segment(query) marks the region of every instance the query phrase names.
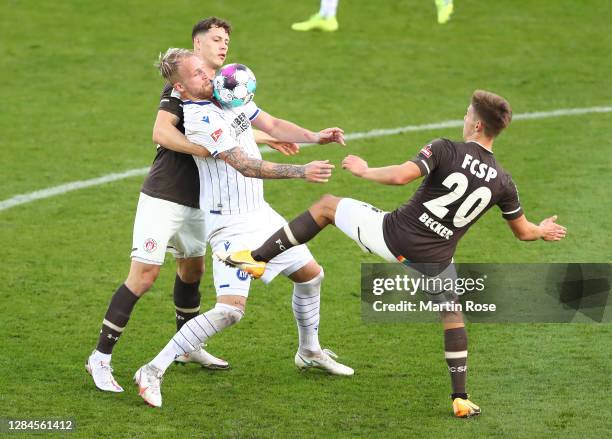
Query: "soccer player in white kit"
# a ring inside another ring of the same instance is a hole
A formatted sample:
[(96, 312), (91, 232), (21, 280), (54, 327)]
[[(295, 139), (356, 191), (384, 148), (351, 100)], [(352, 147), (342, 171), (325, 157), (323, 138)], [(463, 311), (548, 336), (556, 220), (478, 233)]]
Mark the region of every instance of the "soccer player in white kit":
[[(164, 262), (166, 252), (172, 253), (176, 261), (177, 269), (173, 292), (177, 330), (186, 322), (200, 313), (200, 279), (204, 271), (204, 256), (206, 248), (204, 225), (204, 213), (199, 207), (200, 180), (198, 170), (192, 155), (209, 155), (206, 150), (188, 141), (184, 135), (182, 102), (174, 93), (172, 86), (166, 85), (163, 90), (153, 132), (153, 141), (158, 144), (156, 156), (142, 186), (134, 223), (130, 270), (125, 282), (121, 284), (112, 297), (103, 319), (96, 348), (87, 359), (85, 366), (97, 388), (104, 391), (122, 392), (123, 388), (117, 382), (112, 374), (111, 359), (113, 350), (126, 328), (136, 304), (155, 282)], [(195, 23), (191, 34), (195, 52), (204, 62), (206, 73), (211, 76), (223, 65), (229, 49), (231, 26), (228, 22), (216, 17), (209, 17)], [(179, 364), (194, 363), (210, 369), (226, 369), (230, 365), (224, 360), (217, 358), (202, 348), (176, 359)], [(279, 141), (264, 133), (257, 131), (254, 136), (258, 143), (264, 143), (286, 155), (294, 154), (300, 149), (297, 144)]]
[[(262, 161), (259, 149), (253, 140), (251, 122), (257, 128), (277, 138), (292, 142), (309, 143), (344, 143), (343, 131), (338, 128), (330, 128), (314, 133), (290, 122), (275, 118), (262, 111), (253, 103), (234, 109), (223, 109), (214, 101), (209, 100), (212, 96), (212, 84), (202, 68), (202, 61), (186, 49), (169, 49), (160, 61), (161, 74), (184, 98), (185, 133), (189, 140), (206, 148), (212, 157), (195, 157), (203, 186), (200, 195), (200, 207), (205, 213), (206, 238), (214, 251), (234, 249), (260, 244), (269, 233), (287, 222), (267, 204), (263, 196), (263, 185), (261, 179), (304, 178), (313, 182), (326, 182), (331, 175), (332, 165), (325, 161), (316, 161), (303, 166), (278, 164)], [(213, 264), (217, 303), (214, 308), (188, 321), (153, 360), (139, 369), (134, 378), (139, 387), (139, 394), (151, 406), (160, 407), (162, 403), (160, 387), (162, 375), (177, 356), (187, 354), (206, 342), (211, 336), (236, 323), (243, 317), (251, 279), (246, 273), (214, 260)], [(294, 363), (299, 369), (319, 368), (335, 375), (352, 375), (354, 370), (335, 361), (333, 352), (321, 348), (318, 338), (320, 291), (323, 271), (305, 246), (297, 246), (269, 264), (264, 281), (269, 282), (280, 273), (294, 281), (293, 309), (298, 328), (299, 344)]]

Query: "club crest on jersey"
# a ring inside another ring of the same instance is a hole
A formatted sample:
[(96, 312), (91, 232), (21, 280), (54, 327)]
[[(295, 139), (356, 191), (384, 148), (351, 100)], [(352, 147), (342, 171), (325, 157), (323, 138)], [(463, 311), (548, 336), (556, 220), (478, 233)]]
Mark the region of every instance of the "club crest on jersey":
[(249, 278), (249, 274), (244, 271), (240, 269), (238, 269), (236, 273), (237, 278), (241, 281), (245, 281)]
[(202, 117), (202, 121), (208, 124), (210, 123), (209, 119), (210, 118), (206, 115)]
[(219, 139), (223, 133), (223, 130), (220, 128), (219, 128), (211, 134), (211, 136), (215, 142), (218, 142)]
[(430, 144), (428, 145), (427, 145), (420, 150), (420, 153), (424, 155), (426, 158), (430, 158), (431, 157), (433, 153), (431, 150), (431, 144)]
[(157, 243), (154, 239), (150, 238), (149, 238), (144, 241), (144, 249), (147, 253), (151, 253), (155, 251), (157, 248)]

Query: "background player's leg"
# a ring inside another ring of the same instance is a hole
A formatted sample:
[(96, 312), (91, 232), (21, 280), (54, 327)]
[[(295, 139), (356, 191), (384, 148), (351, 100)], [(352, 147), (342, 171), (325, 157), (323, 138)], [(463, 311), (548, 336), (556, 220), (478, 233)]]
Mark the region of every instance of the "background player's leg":
[(341, 198), (326, 194), (308, 209), (310, 210), (303, 213), (290, 222), (271, 236), (258, 248), (251, 252), (254, 260), (259, 261), (267, 262), (284, 251), (292, 247), (306, 242), (312, 239), (326, 226), (334, 223), (335, 213), (336, 208)]
[(180, 330), (183, 324), (199, 314), (201, 297), (199, 290), (200, 280), (204, 272), (204, 257), (194, 257), (192, 258), (176, 258), (177, 268), (177, 274), (175, 280), (173, 296), (176, 312), (176, 319), (177, 331)]
[[(177, 273), (174, 286), (174, 298), (177, 333), (182, 328), (184, 324), (200, 314), (200, 309), (201, 295), (199, 291), (200, 280), (204, 272), (204, 256), (184, 258), (176, 258), (177, 266)], [(175, 363), (184, 365), (188, 363), (195, 363), (212, 370), (225, 369), (229, 368), (228, 362), (209, 353), (203, 347), (199, 347), (189, 354), (180, 356), (175, 359)]]
[(319, 30), (331, 32), (338, 30), (338, 23), (336, 18), (336, 14), (338, 5), (338, 0), (321, 0), (319, 12), (310, 17), (309, 19), (303, 22), (295, 23), (292, 25), (292, 29), (298, 31), (304, 31)]
[(454, 9), (453, 0), (435, 0), (435, 4), (437, 9), (437, 20), (439, 24), (444, 24), (449, 21)]
[(338, 0), (321, 0), (320, 5), (320, 9), (319, 14), (324, 18), (328, 18), (336, 16), (338, 4)]
[(159, 274), (161, 266), (132, 261), (128, 278), (116, 291), (112, 297), (104, 318), (96, 348), (87, 360), (86, 369), (92, 376), (97, 387), (103, 391), (119, 392), (123, 391), (112, 375), (112, 370), (110, 366), (113, 349), (126, 327), (134, 307), (139, 298), (150, 289)]
[(104, 318), (97, 347), (97, 351), (110, 356), (114, 347), (126, 326), (136, 303), (143, 294), (150, 289), (159, 274), (160, 269), (159, 265), (146, 264), (138, 261), (132, 261), (129, 274), (127, 280), (116, 291), (112, 297), (108, 308)]

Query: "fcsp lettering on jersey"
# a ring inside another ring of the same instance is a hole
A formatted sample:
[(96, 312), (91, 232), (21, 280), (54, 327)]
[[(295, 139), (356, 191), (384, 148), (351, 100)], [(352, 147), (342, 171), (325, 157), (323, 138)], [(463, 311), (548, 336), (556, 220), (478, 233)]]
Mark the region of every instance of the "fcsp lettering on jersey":
[(496, 169), (490, 167), (486, 164), (474, 159), (470, 154), (466, 154), (463, 161), (462, 166), (463, 169), (469, 169), (470, 173), (474, 175), (479, 178), (484, 178), (487, 183), (498, 175)]

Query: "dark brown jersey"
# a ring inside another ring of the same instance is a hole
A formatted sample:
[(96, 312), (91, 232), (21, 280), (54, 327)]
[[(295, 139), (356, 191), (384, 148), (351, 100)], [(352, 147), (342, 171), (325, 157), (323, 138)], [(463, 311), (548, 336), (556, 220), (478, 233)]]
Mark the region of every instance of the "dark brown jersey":
[(492, 152), (475, 142), (454, 142), (447, 139), (438, 139), (423, 148), (412, 161), (420, 168), (424, 180), (412, 198), (402, 206), (385, 216), (383, 227), (385, 242), (392, 253), (397, 257), (413, 262), (433, 262), (446, 263), (451, 261), (459, 240), (476, 221), (490, 208), (495, 204), (499, 207), (504, 218), (508, 220), (519, 218), (523, 213), (520, 204), (517, 190), (510, 175), (497, 162)]
[[(198, 169), (193, 157), (189, 154), (175, 152), (160, 145), (157, 149), (157, 153), (150, 170), (140, 191), (150, 196), (166, 200), (190, 207), (199, 208), (199, 194), (200, 186)], [(177, 129), (184, 133), (183, 119), (183, 103), (177, 95), (173, 95), (173, 90), (171, 86), (166, 86), (162, 92), (159, 110), (167, 111), (179, 118)]]

